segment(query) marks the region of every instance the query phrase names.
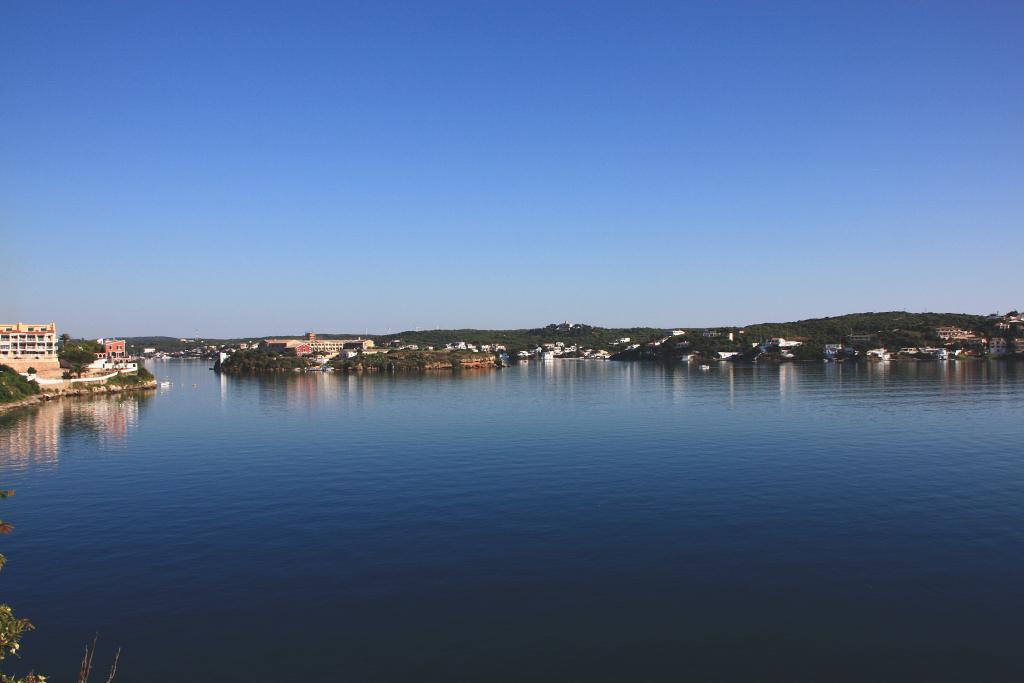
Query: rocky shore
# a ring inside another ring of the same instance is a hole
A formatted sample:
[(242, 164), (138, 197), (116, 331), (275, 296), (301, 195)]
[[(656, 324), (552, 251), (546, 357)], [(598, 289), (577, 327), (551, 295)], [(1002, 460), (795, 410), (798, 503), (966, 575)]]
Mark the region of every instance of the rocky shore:
[(0, 403), (0, 413), (7, 411), (30, 406), (68, 396), (87, 396), (118, 393), (157, 388), (157, 381), (153, 379), (137, 384), (129, 385), (109, 384), (105, 383), (97, 385), (50, 388), (44, 388), (40, 393), (15, 401), (7, 403)]
[(427, 352), (413, 352), (397, 351), (385, 354), (364, 354), (348, 359), (333, 361), (329, 364), (337, 370), (344, 372), (402, 372), (447, 371), (493, 368), (501, 366), (496, 356), (489, 353), (474, 353), (437, 351)]

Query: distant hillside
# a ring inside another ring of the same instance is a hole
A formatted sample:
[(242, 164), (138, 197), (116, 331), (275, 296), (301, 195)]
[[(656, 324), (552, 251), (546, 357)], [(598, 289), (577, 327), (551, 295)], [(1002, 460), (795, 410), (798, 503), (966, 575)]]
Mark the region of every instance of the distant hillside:
[(176, 338), (165, 336), (142, 336), (140, 337), (125, 337), (126, 346), (129, 353), (140, 354), (144, 348), (154, 348), (158, 351), (165, 352), (171, 352), (182, 351), (194, 347), (199, 344), (218, 345), (228, 345), (237, 343), (244, 340), (239, 338), (229, 339), (213, 339), (191, 340), (183, 343), (180, 338)]
[[(937, 326), (948, 325), (986, 332), (991, 324), (985, 316), (959, 313), (913, 313), (894, 311), (858, 313), (788, 322), (764, 322), (741, 327), (725, 326), (715, 328), (725, 332), (743, 330), (742, 340), (751, 342), (774, 337), (794, 338), (817, 344), (836, 342), (851, 334), (876, 334), (883, 343), (910, 343), (928, 338)], [(439, 347), (451, 342), (463, 341), (472, 344), (498, 343), (506, 345), (510, 351), (534, 348), (541, 343), (562, 341), (568, 344), (575, 343), (582, 347), (613, 349), (620, 338), (630, 337), (630, 343), (643, 344), (668, 334), (670, 329), (647, 327), (609, 328), (580, 324), (570, 326), (553, 324), (543, 327), (524, 329), (493, 330), (477, 329), (410, 330), (388, 334), (349, 334), (318, 332), (321, 338), (347, 338), (364, 337), (372, 339), (380, 346), (399, 339), (405, 344)], [(165, 336), (131, 337), (127, 339), (130, 350), (137, 353), (148, 346), (166, 352), (180, 351), (200, 345), (234, 345), (239, 342), (274, 337), (302, 337), (301, 333), (259, 337), (191, 340), (187, 342)], [(703, 329), (681, 326), (692, 340)]]
[[(933, 335), (936, 327), (950, 325), (968, 329), (985, 331), (989, 325), (985, 316), (959, 313), (913, 313), (894, 311), (858, 313), (788, 322), (769, 322), (737, 327), (717, 327), (723, 331), (744, 331), (743, 339), (753, 341), (775, 337), (797, 338), (821, 344), (840, 341), (849, 334), (877, 334), (884, 338), (909, 336), (916, 339)], [(671, 329), (685, 329), (690, 337), (697, 336), (704, 328), (654, 328), (650, 327), (606, 328), (587, 325), (575, 325), (569, 330), (555, 324), (541, 328), (506, 330), (456, 329), (452, 330), (407, 331), (389, 335), (370, 335), (375, 342), (383, 344), (392, 339), (400, 339), (404, 342), (438, 347), (453, 341), (465, 341), (469, 343), (503, 343), (511, 349), (532, 348), (543, 342), (562, 341), (576, 343), (585, 347), (607, 348), (620, 338), (629, 337), (632, 343), (644, 343), (669, 334)]]
[[(443, 347), (447, 343), (462, 341), (472, 344), (496, 343), (505, 345), (511, 350), (531, 349), (542, 343), (560, 341), (579, 344), (588, 347), (607, 347), (620, 338), (629, 337), (635, 342), (646, 342), (663, 335), (665, 329), (644, 327), (626, 328), (607, 328), (577, 324), (570, 329), (553, 324), (542, 328), (502, 330), (454, 329), (397, 332), (392, 334), (350, 334), (317, 332), (319, 337), (326, 339), (362, 337), (372, 339), (378, 345), (383, 346), (394, 340), (400, 340), (405, 344), (415, 344), (421, 346)], [(130, 337), (126, 339), (129, 349), (137, 354), (144, 348), (154, 348), (162, 352), (173, 352), (185, 350), (200, 345), (232, 345), (242, 341), (250, 341), (269, 338), (302, 338), (305, 333), (295, 333), (257, 337), (226, 339), (205, 339), (183, 342), (177, 338), (159, 336), (145, 337)]]
[(747, 339), (755, 340), (774, 337), (803, 338), (807, 341), (825, 343), (837, 341), (850, 334), (879, 334), (883, 336), (899, 336), (903, 333), (909, 333), (913, 336), (932, 334), (938, 326), (950, 325), (972, 330), (985, 328), (986, 316), (957, 313), (911, 313), (900, 311), (856, 313), (838, 316), (779, 323), (760, 323), (743, 327)]
[(545, 342), (557, 342), (574, 343), (583, 347), (606, 348), (621, 338), (628, 337), (634, 342), (646, 342), (662, 336), (666, 331), (662, 328), (637, 327), (629, 328), (606, 328), (580, 324), (573, 325), (571, 329), (553, 324), (540, 328), (503, 330), (457, 329), (445, 330), (405, 331), (390, 335), (370, 335), (376, 344), (384, 344), (393, 339), (399, 339), (404, 343), (425, 346), (443, 347), (447, 342), (464, 341), (471, 344), (485, 344), (492, 343), (503, 344), (511, 351), (531, 349)]

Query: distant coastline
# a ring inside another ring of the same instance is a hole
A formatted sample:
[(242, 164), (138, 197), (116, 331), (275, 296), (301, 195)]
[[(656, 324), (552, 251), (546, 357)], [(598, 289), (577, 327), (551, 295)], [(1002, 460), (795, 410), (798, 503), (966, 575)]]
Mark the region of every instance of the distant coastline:
[(566, 359), (679, 362), (735, 362), (739, 363), (962, 360), (982, 358), (1024, 358), (1024, 319), (1016, 310), (1006, 314), (916, 313), (896, 312), (860, 313), (790, 322), (704, 328), (607, 328), (569, 321), (532, 329), (484, 330), (473, 329), (408, 331), (391, 335), (352, 335), (308, 333), (302, 336), (224, 340), (198, 339), (128, 338), (134, 353), (147, 353), (155, 358), (190, 357), (214, 359), (225, 373), (312, 370), (355, 372), (400, 372), (500, 366), (529, 360)]

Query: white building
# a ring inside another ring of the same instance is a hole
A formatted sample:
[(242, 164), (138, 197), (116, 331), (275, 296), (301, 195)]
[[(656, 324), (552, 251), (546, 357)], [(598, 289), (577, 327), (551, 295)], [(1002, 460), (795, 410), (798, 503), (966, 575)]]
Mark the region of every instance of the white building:
[(936, 336), (940, 339), (946, 341), (958, 341), (971, 339), (977, 337), (973, 332), (965, 330), (952, 326), (941, 326), (936, 329)]
[(87, 370), (99, 372), (117, 370), (121, 370), (129, 372), (137, 372), (138, 366), (137, 362), (123, 359), (115, 359), (104, 357), (95, 360), (87, 366)]

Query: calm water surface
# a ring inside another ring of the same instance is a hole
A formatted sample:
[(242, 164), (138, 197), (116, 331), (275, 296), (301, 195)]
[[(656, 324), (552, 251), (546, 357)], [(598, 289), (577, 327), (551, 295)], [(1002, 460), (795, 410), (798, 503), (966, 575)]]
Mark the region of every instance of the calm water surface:
[(1, 542), (10, 562), (0, 579), (0, 596), (39, 627), (25, 639), (23, 663), (70, 681), (84, 642), (100, 631), (102, 660), (124, 647), (120, 682), (347, 680), (1021, 680), (1024, 669), (1024, 364), (983, 362), (714, 368), (706, 373), (680, 366), (559, 361), (479, 374), (403, 377), (291, 376), (218, 378), (204, 362), (163, 362), (150, 366), (173, 387), (131, 397), (65, 401), (0, 416), (0, 483), (18, 490), (1, 515), (18, 528)]

